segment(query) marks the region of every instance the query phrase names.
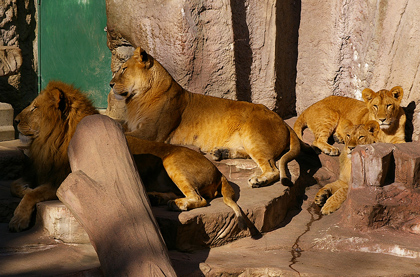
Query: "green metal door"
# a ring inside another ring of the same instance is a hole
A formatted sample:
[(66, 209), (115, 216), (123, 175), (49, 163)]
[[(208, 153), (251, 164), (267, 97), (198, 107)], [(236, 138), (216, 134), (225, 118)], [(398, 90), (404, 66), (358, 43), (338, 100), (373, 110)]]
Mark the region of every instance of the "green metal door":
[(39, 0), (39, 58), (40, 88), (44, 89), (50, 80), (59, 80), (71, 84), (87, 93), (97, 108), (105, 108), (107, 104), (107, 95), (110, 90), (109, 83), (111, 76), (110, 66), (111, 60), (111, 54), (107, 46), (107, 41), (105, 29), (106, 25), (106, 5), (105, 0)]

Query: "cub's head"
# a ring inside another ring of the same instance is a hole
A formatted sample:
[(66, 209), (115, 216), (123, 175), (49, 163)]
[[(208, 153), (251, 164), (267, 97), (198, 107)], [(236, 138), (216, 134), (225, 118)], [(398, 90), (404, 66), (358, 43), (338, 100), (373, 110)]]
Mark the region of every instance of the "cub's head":
[(357, 125), (353, 125), (350, 121), (345, 121), (345, 127), (343, 128), (345, 136), (344, 137), (344, 142), (345, 144), (343, 152), (345, 151), (349, 156), (357, 145), (362, 145), (374, 143), (376, 142), (378, 133), (380, 129), (378, 122), (371, 120), (364, 124)]
[(363, 98), (369, 110), (369, 119), (377, 121), (379, 124), (381, 129), (385, 130), (391, 127), (392, 125), (397, 119), (400, 109), (400, 105), (403, 95), (403, 90), (400, 86), (396, 86), (390, 90), (382, 90), (375, 92), (368, 88), (364, 89), (362, 93)]
[(121, 100), (125, 99), (127, 101), (135, 97), (149, 93), (155, 93), (166, 89), (171, 85), (172, 78), (162, 66), (142, 49), (138, 47), (131, 58), (125, 62), (115, 74), (110, 82), (110, 85), (113, 90), (116, 99)]
[(54, 140), (59, 133), (68, 133), (74, 130), (78, 122), (85, 116), (97, 113), (90, 100), (79, 91), (72, 86), (56, 81), (52, 81), (47, 86), (32, 102), (32, 103), (16, 116), (15, 121), (22, 140), (26, 142), (31, 142), (37, 138)]

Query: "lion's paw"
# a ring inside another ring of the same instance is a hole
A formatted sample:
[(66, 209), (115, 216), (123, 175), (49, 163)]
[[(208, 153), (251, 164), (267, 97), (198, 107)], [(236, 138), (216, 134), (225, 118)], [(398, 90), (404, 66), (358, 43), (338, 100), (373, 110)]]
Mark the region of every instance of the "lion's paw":
[(326, 154), (332, 156), (338, 156), (340, 154), (340, 150), (338, 148), (331, 146), (332, 147), (324, 148), (322, 151)]
[(328, 215), (338, 210), (341, 205), (341, 204), (334, 203), (330, 202), (327, 201), (321, 209), (321, 213), (325, 215)]
[(186, 205), (178, 203), (176, 200), (169, 200), (167, 203), (170, 210), (177, 211), (186, 211), (188, 210)]
[(213, 160), (218, 161), (222, 160), (223, 159), (228, 159), (229, 157), (229, 149), (225, 148), (215, 148), (209, 152)]
[(260, 177), (256, 176), (254, 177), (253, 177), (248, 180), (248, 184), (253, 188), (258, 188), (266, 185), (268, 181), (269, 180), (265, 177)]
[(30, 223), (31, 217), (31, 215), (14, 215), (9, 223), (9, 230), (12, 232), (19, 232), (24, 230), (28, 228)]
[(330, 191), (326, 189), (322, 188), (317, 193), (314, 199), (314, 203), (318, 205), (319, 206), (323, 206), (324, 204), (331, 195)]

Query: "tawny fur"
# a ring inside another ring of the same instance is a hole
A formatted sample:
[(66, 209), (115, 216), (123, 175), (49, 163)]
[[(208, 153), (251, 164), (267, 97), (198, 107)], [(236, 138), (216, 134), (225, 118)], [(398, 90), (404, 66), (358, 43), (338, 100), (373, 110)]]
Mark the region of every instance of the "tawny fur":
[(13, 182), (11, 186), (12, 194), (22, 198), (8, 226), (11, 231), (21, 231), (28, 228), (35, 204), (42, 201), (56, 199), (56, 190), (70, 172), (70, 168), (67, 153), (67, 149), (70, 141), (80, 120), (86, 116), (98, 113), (86, 96), (72, 86), (56, 81), (52, 81), (47, 86), (15, 119), (18, 124), (17, 128), (20, 134), (30, 140), (29, 149), (29, 154), (31, 162), (29, 168), (25, 169), (24, 177)]
[(302, 132), (307, 127), (312, 131), (315, 137), (313, 144), (327, 154), (332, 155), (339, 155), (339, 149), (329, 144), (328, 139), (333, 133), (339, 142), (343, 142), (342, 134), (340, 134), (340, 128), (339, 124), (340, 120), (345, 119), (349, 120), (354, 124), (363, 124), (370, 120), (377, 121), (381, 128), (378, 134), (378, 141), (389, 143), (405, 143), (405, 127), (406, 117), (404, 112), (400, 105), (403, 95), (403, 89), (397, 86), (389, 90), (382, 90), (375, 92), (368, 88), (362, 91), (364, 102), (350, 98), (338, 96), (330, 96), (310, 106), (299, 116), (294, 125), (294, 129), (299, 138), (302, 138)]
[(332, 183), (326, 185), (317, 192), (314, 201), (317, 205), (322, 206), (321, 213), (327, 215), (339, 209), (344, 201), (347, 199), (348, 187), (351, 177), (351, 154), (353, 150), (357, 145), (370, 144), (376, 142), (378, 134), (380, 129), (379, 124), (375, 121), (368, 121), (367, 123), (359, 125), (353, 125), (349, 120), (341, 120), (340, 124), (342, 124), (342, 132), (345, 145), (343, 150), (339, 157), (340, 173), (338, 180)]
[[(135, 155), (149, 154), (159, 158), (162, 161), (164, 169), (171, 180), (185, 197), (178, 195), (171, 191), (157, 192), (153, 190), (157, 187), (145, 185), (148, 190), (149, 196), (161, 198), (157, 203), (167, 203), (172, 210), (181, 211), (207, 206), (207, 201), (212, 199), (221, 193), (224, 203), (232, 209), (238, 219), (238, 224), (241, 228), (245, 228), (246, 224), (241, 211), (235, 200), (235, 193), (232, 187), (216, 166), (201, 154), (185, 147), (172, 145), (158, 142), (144, 140), (130, 136), (126, 136), (131, 153)], [(138, 170), (142, 170), (143, 165), (140, 165)], [(144, 163), (144, 159), (140, 161)]]
[[(183, 89), (158, 62), (140, 48), (137, 48), (131, 58), (121, 66), (120, 70), (115, 74), (110, 84), (117, 99), (125, 99), (127, 106), (127, 119), (128, 133), (143, 139), (182, 145), (193, 145), (199, 147), (203, 152), (211, 153), (216, 160), (227, 158), (252, 158), (258, 165), (262, 172), (260, 175), (252, 177), (248, 182), (253, 188), (269, 184), (280, 179), (284, 184), (292, 185), (287, 175), (286, 168), (287, 163), (298, 155), (303, 144), (298, 138), (295, 133), (279, 116), (262, 105), (213, 97), (189, 92)], [(275, 163), (280, 156), (279, 170)]]

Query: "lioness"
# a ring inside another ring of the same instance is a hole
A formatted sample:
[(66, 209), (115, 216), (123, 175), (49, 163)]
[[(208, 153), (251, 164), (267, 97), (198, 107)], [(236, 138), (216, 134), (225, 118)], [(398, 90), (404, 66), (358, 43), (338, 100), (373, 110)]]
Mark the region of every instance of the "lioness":
[[(238, 224), (241, 228), (245, 228), (246, 224), (241, 211), (234, 199), (235, 193), (232, 187), (227, 180), (212, 162), (199, 153), (186, 147), (178, 146), (157, 142), (144, 140), (130, 136), (126, 136), (127, 142), (131, 152), (134, 156), (141, 176), (149, 196), (152, 199), (158, 204), (165, 203), (173, 210), (178, 211), (184, 211), (196, 208), (207, 206), (207, 199), (211, 200), (220, 193), (223, 197), (224, 203), (232, 209), (238, 219)], [(159, 158), (163, 164), (164, 169), (172, 182), (165, 184), (164, 173), (149, 174), (149, 170), (160, 170), (150, 159), (147, 159), (147, 155), (152, 155)], [(185, 197), (181, 197), (173, 184), (174, 184)], [(153, 179), (150, 186), (148, 175), (152, 175)], [(137, 155), (141, 155), (139, 159), (136, 159)]]
[(11, 193), (15, 196), (22, 197), (9, 224), (9, 230), (18, 232), (28, 228), (33, 210), (38, 202), (56, 199), (56, 190), (70, 172), (70, 167), (67, 154), (67, 149), (70, 141), (80, 120), (86, 116), (98, 113), (88, 98), (72, 86), (52, 80), (43, 91), (34, 99), (32, 103), (16, 116), (15, 120), (21, 139), (29, 143), (29, 153), (31, 162), (29, 167), (25, 169), (24, 176), (11, 184)]
[(340, 119), (348, 119), (354, 124), (361, 124), (365, 123), (369, 120), (374, 120), (378, 122), (380, 126), (380, 130), (378, 134), (378, 142), (395, 143), (405, 143), (405, 127), (406, 117), (404, 112), (400, 105), (403, 95), (403, 89), (397, 86), (388, 91), (385, 89), (375, 92), (368, 88), (362, 90), (362, 95), (364, 102), (352, 98), (337, 96), (330, 96), (310, 106), (299, 116), (294, 125), (294, 129), (301, 140), (302, 136), (302, 131), (307, 127), (312, 131), (315, 137), (313, 144), (327, 154), (332, 155), (339, 155), (339, 150), (328, 143), (328, 139), (333, 133), (338, 142), (343, 142), (343, 137), (340, 133)]
[(342, 130), (344, 137), (344, 152), (343, 150), (339, 157), (340, 171), (339, 179), (332, 183), (326, 185), (317, 192), (314, 201), (317, 205), (322, 206), (321, 213), (326, 215), (331, 213), (340, 208), (342, 204), (347, 198), (348, 186), (351, 176), (351, 154), (353, 150), (357, 145), (376, 143), (380, 128), (378, 122), (374, 121), (368, 121), (367, 123), (359, 125), (354, 125), (348, 120), (345, 119), (340, 122), (343, 129)]
[[(117, 99), (125, 99), (127, 107), (127, 129), (129, 134), (144, 139), (181, 145), (193, 145), (199, 147), (203, 152), (210, 153), (215, 160), (230, 158), (252, 158), (258, 165), (262, 171), (260, 175), (249, 178), (249, 184), (253, 187), (259, 187), (274, 182), (280, 178), (283, 184), (292, 185), (286, 174), (286, 164), (300, 153), (301, 143), (293, 130), (279, 116), (262, 105), (213, 97), (189, 92), (183, 89), (158, 62), (139, 47), (135, 51), (132, 57), (122, 65), (111, 80), (110, 85)], [(281, 156), (278, 170), (275, 164), (275, 159)], [(288, 148), (286, 153), (281, 155)]]

